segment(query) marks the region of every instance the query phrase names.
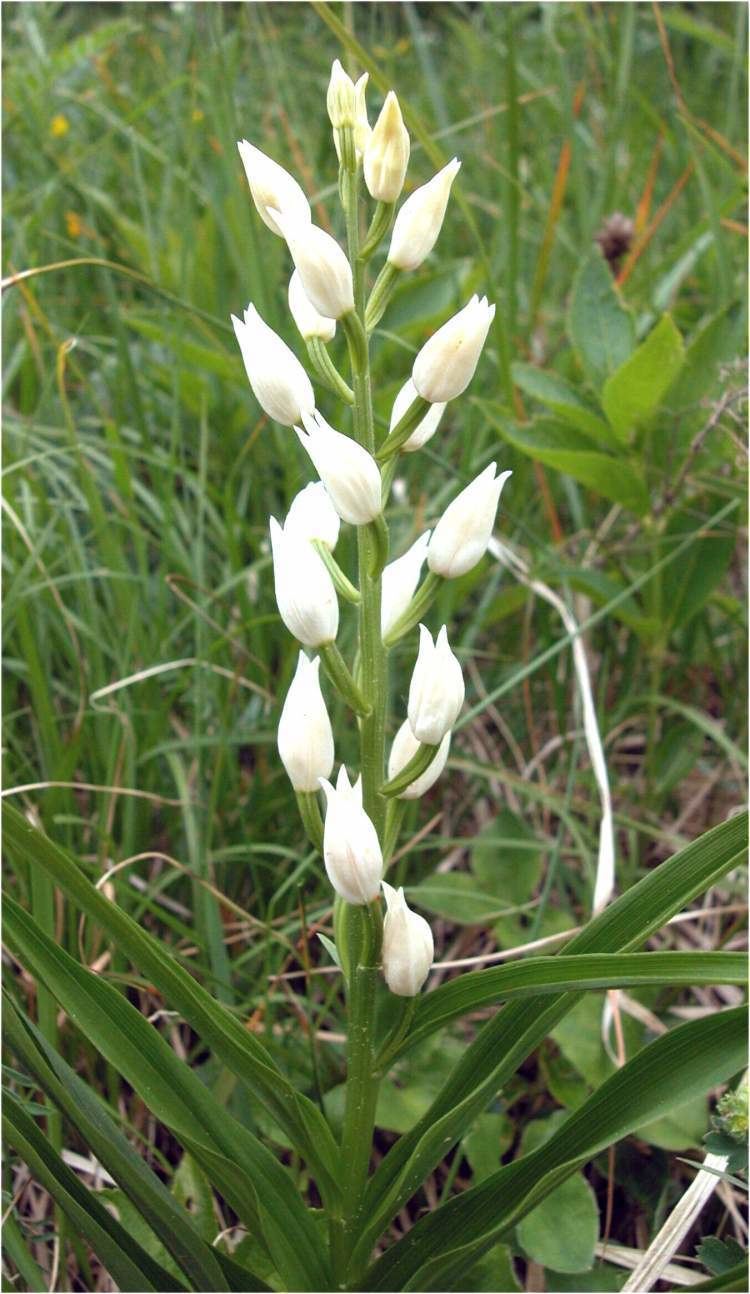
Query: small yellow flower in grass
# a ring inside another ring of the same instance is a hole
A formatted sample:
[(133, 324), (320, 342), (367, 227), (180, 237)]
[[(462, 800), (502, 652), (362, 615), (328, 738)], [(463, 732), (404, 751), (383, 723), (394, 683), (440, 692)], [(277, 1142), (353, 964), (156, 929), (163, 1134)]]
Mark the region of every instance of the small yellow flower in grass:
[(70, 122), (64, 114), (60, 113), (52, 117), (50, 124), (50, 133), (53, 138), (60, 138), (67, 134), (70, 128)]
[(72, 238), (79, 238), (83, 231), (83, 223), (80, 216), (74, 211), (69, 210), (65, 212), (65, 219), (68, 236)]

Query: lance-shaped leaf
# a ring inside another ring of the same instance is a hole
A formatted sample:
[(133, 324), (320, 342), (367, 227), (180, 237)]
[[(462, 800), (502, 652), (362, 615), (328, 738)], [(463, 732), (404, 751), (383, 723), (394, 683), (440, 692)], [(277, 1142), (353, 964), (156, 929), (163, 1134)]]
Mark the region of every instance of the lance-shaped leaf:
[(41, 931), (27, 913), (8, 896), (4, 903), (6, 938), (28, 970), (47, 987), (83, 1033), (136, 1090), (153, 1113), (168, 1126), (199, 1161), (213, 1183), (252, 1231), (261, 1230), (278, 1271), (290, 1288), (298, 1290), (325, 1289), (330, 1276), (320, 1233), (284, 1168), (263, 1144), (214, 1099), (195, 1073), (178, 1058), (159, 1033), (116, 989), (77, 963)]
[(679, 1026), (649, 1045), (604, 1082), (539, 1150), (499, 1169), (484, 1182), (458, 1196), (425, 1217), (374, 1265), (363, 1286), (369, 1290), (447, 1290), (501, 1235), (533, 1209), (547, 1194), (596, 1154), (635, 1129), (726, 1080), (744, 1067), (746, 1054), (746, 1011), (739, 1007)]
[(245, 1028), (222, 1004), (218, 1002), (176, 961), (169, 951), (94, 887), (72, 858), (26, 821), (15, 809), (6, 805), (3, 818), (4, 840), (8, 852), (47, 872), (63, 891), (110, 936), (117, 948), (155, 984), (171, 1007), (177, 1010), (226, 1065), (248, 1088), (250, 1095), (261, 1101), (313, 1169), (320, 1192), (327, 1199), (336, 1197), (338, 1151), (331, 1132), (320, 1110), (294, 1087), (280, 1071), (262, 1042)]
[(88, 1241), (113, 1279), (122, 1291), (167, 1291), (182, 1290), (186, 1287), (175, 1282), (174, 1276), (148, 1255), (111, 1214), (93, 1192), (86, 1188), (53, 1148), (45, 1135), (13, 1094), (5, 1091), (3, 1103), (3, 1129), (7, 1144), (15, 1149), (27, 1165), (36, 1181), (47, 1191), (68, 1217), (77, 1234)]
[[(513, 1001), (483, 1027), (424, 1116), (386, 1155), (371, 1179), (364, 1198), (362, 1216), (366, 1220), (353, 1255), (353, 1269), (365, 1264), (376, 1239), (488, 1102), (581, 997), (578, 991)], [(747, 814), (739, 814), (710, 831), (652, 871), (594, 919), (567, 945), (566, 956), (607, 952), (627, 952), (638, 947), (680, 909), (731, 870), (743, 856), (747, 841)]]
[[(233, 1289), (232, 1279), (223, 1272), (223, 1253), (207, 1244), (198, 1232), (191, 1217), (131, 1145), (116, 1125), (100, 1099), (55, 1051), (31, 1021), (23, 1018), (9, 997), (3, 995), (5, 1041), (51, 1099), (78, 1131), (93, 1154), (123, 1190), (161, 1241), (192, 1285), (217, 1291)], [(264, 1290), (268, 1288), (248, 1271), (241, 1269), (244, 1289)]]

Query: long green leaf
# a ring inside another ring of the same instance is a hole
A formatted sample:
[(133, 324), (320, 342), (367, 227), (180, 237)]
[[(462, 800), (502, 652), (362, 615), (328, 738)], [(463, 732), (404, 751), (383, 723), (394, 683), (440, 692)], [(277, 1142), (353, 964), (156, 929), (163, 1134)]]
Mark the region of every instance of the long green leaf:
[(40, 932), (26, 912), (7, 896), (4, 905), (6, 936), (28, 969), (54, 993), (55, 997), (86, 1036), (129, 1081), (156, 1116), (166, 1123), (202, 1164), (209, 1177), (252, 1231), (260, 1224), (276, 1267), (291, 1289), (327, 1289), (330, 1277), (322, 1239), (311, 1214), (304, 1206), (287, 1172), (266, 1147), (215, 1101), (196, 1075), (177, 1057), (162, 1037), (117, 990), (84, 968)]
[(112, 1278), (123, 1291), (172, 1291), (186, 1287), (175, 1282), (175, 1277), (149, 1256), (121, 1226), (94, 1193), (87, 1189), (51, 1146), (49, 1141), (13, 1094), (5, 1091), (3, 1105), (3, 1127), (8, 1144), (12, 1145), (28, 1166), (33, 1176), (63, 1210), (80, 1236), (88, 1240)]
[[(189, 1215), (121, 1133), (96, 1095), (53, 1049), (30, 1021), (23, 1019), (10, 998), (4, 995), (4, 1027), (6, 1041), (50, 1098), (76, 1128), (96, 1158), (119, 1184), (168, 1250), (190, 1283), (197, 1289), (228, 1290), (232, 1287), (223, 1275), (218, 1253), (198, 1233)], [(256, 1281), (250, 1288), (266, 1289), (262, 1282)]]
[(744, 1067), (746, 1054), (746, 1011), (737, 1007), (677, 1027), (647, 1046), (602, 1084), (596, 1092), (570, 1116), (557, 1133), (536, 1151), (498, 1170), (478, 1186), (471, 1188), (424, 1218), (373, 1266), (363, 1288), (370, 1290), (447, 1290), (509, 1227), (514, 1225), (557, 1185), (603, 1149), (643, 1125), (726, 1080)]
[(109, 934), (117, 947), (157, 986), (170, 1006), (179, 1011), (214, 1052), (265, 1106), (313, 1169), (322, 1196), (330, 1201), (338, 1195), (338, 1149), (322, 1113), (314, 1103), (298, 1092), (276, 1066), (266, 1047), (184, 970), (163, 946), (95, 888), (70, 856), (27, 822), (15, 809), (7, 805), (4, 812), (4, 843), (10, 852), (45, 870), (71, 899)]
[(462, 975), (419, 1000), (413, 1023), (401, 1050), (411, 1046), (467, 1012), (510, 999), (558, 992), (562, 990), (623, 988), (645, 986), (695, 986), (720, 983), (742, 985), (747, 984), (747, 958), (740, 953), (667, 951), (646, 953), (565, 955), (534, 958)]
[[(365, 1221), (353, 1255), (353, 1267), (364, 1264), (377, 1237), (498, 1090), (582, 996), (578, 991), (549, 996), (538, 996), (510, 1003), (483, 1027), (427, 1111), (410, 1132), (401, 1138), (382, 1160), (365, 1193), (362, 1216)], [(737, 864), (747, 848), (747, 814), (739, 814), (710, 831), (649, 873), (595, 918), (567, 945), (566, 956), (607, 952), (627, 952), (639, 946), (694, 897), (708, 889)]]

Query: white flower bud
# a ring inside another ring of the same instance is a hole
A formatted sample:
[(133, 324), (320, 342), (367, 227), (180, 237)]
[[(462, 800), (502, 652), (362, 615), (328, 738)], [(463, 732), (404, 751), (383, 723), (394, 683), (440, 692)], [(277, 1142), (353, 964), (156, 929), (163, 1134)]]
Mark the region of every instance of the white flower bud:
[(426, 920), (407, 906), (402, 887), (397, 891), (386, 882), (381, 882), (387, 909), (384, 920), (382, 952), (382, 963), (385, 980), (391, 992), (399, 996), (412, 997), (417, 995), (425, 982), (434, 958), (434, 942), (431, 930)]
[(308, 201), (300, 185), (286, 170), (256, 147), (246, 140), (238, 141), (238, 147), (255, 206), (264, 223), (278, 236), (283, 236), (281, 229), (269, 211), (269, 207), (307, 223), (312, 220)]
[(442, 627), (435, 642), (426, 626), (420, 625), (420, 642), (418, 655), (411, 679), (408, 702), (408, 719), (414, 737), (423, 744), (438, 745), (454, 724), (463, 703), (465, 691), (461, 668), (448, 643), (446, 626)]
[(364, 178), (368, 190), (373, 199), (388, 203), (395, 203), (402, 191), (410, 154), (410, 142), (408, 132), (405, 128), (398, 100), (393, 91), (389, 91), (364, 151)]
[(314, 410), (315, 402), (313, 387), (305, 370), (291, 349), (262, 319), (251, 303), (244, 312), (244, 322), (232, 315), (232, 322), (241, 351), (248, 379), (258, 402), (268, 416), (289, 427)]
[(354, 125), (356, 112), (355, 99), (355, 86), (350, 76), (345, 72), (339, 59), (335, 59), (332, 65), (326, 100), (327, 111), (331, 123), (335, 130)]
[(299, 272), (305, 294), (316, 310), (325, 317), (336, 320), (354, 309), (353, 282), (351, 267), (342, 248), (328, 233), (314, 225), (272, 210), (272, 214), (281, 229), (286, 240), (296, 268)]
[(372, 132), (368, 119), (366, 101), (366, 88), (369, 77), (369, 73), (363, 73), (355, 84), (355, 107), (354, 140), (356, 152), (361, 156), (364, 152)]
[(452, 501), (439, 520), (432, 534), (427, 554), (429, 570), (447, 579), (455, 578), (471, 570), (485, 553), (490, 540), (501, 492), (505, 483), (512, 473), (508, 470), (495, 477), (496, 463), (493, 462)]
[[(413, 781), (397, 798), (406, 800), (417, 799), (426, 793), (439, 778), (445, 766), (450, 749), (451, 735), (450, 729), (444, 736), (434, 757), (426, 771)], [(388, 780), (396, 777), (417, 753), (421, 744), (414, 736), (408, 718), (401, 726), (393, 741), (388, 762)]]
[(320, 314), (311, 303), (305, 292), (299, 272), (295, 269), (290, 279), (288, 291), (288, 304), (295, 323), (303, 339), (307, 340), (317, 336), (327, 343), (333, 339), (336, 329), (336, 321)]
[(343, 520), (355, 525), (365, 525), (382, 512), (380, 471), (374, 458), (353, 439), (332, 429), (318, 412), (303, 415), (304, 431), (300, 427), (295, 428), (300, 441), (312, 460), (336, 510)]
[(495, 305), (490, 306), (486, 298), (479, 299), (476, 295), (461, 310), (444, 324), (425, 344), (417, 355), (412, 372), (412, 379), (417, 392), (431, 403), (446, 402), (461, 394), (472, 379), (495, 312)]
[(430, 538), (430, 530), (418, 538), (403, 556), (385, 566), (382, 576), (381, 611), (381, 631), (384, 638), (409, 605), (416, 591)]
[(280, 615), (290, 633), (307, 647), (317, 647), (334, 641), (338, 630), (339, 610), (335, 589), (331, 577), (324, 564), (309, 542), (283, 530), (276, 519), (271, 517), (270, 526), (276, 599)]
[(296, 792), (312, 793), (319, 791), (319, 779), (331, 776), (334, 760), (334, 740), (330, 721), (321, 690), (319, 678), (320, 658), (310, 660), (300, 651), (296, 672), (286, 697), (278, 725), (278, 748), (280, 756), (293, 787)]
[(335, 789), (325, 778), (320, 780), (327, 802), (324, 831), (324, 858), (327, 875), (336, 892), (347, 902), (357, 905), (369, 903), (377, 897), (383, 872), (382, 852), (375, 827), (362, 806), (361, 778), (351, 787), (345, 768), (342, 764)]
[[(417, 425), (407, 441), (401, 447), (402, 452), (412, 452), (421, 448), (432, 438), (436, 431), (446, 407), (446, 403), (434, 403), (423, 418)], [(391, 415), (389, 430), (392, 432), (418, 395), (413, 383), (410, 377), (401, 389), (395, 399)]]
[(427, 183), (414, 191), (403, 204), (396, 217), (387, 260), (395, 267), (402, 270), (412, 270), (420, 266), (434, 247), (441, 229), (452, 184), (461, 164), (455, 157)]
[(284, 531), (309, 543), (317, 539), (331, 551), (335, 548), (338, 539), (340, 527), (340, 519), (322, 482), (318, 481), (307, 485), (296, 495), (291, 504), (284, 524)]

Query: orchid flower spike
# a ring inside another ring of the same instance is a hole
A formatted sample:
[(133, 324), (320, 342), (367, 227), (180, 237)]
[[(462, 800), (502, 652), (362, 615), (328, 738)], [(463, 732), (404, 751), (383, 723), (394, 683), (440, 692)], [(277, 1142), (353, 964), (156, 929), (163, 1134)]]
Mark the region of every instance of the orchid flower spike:
[(409, 908), (404, 897), (403, 888), (395, 889), (383, 880), (382, 887), (387, 907), (383, 931), (382, 961), (384, 977), (391, 992), (399, 996), (412, 997), (417, 995), (425, 982), (434, 958), (434, 943), (431, 930), (426, 920)]
[(346, 902), (357, 905), (369, 904), (377, 897), (383, 872), (382, 852), (375, 827), (363, 808), (361, 778), (351, 787), (345, 766), (341, 765), (335, 789), (327, 779), (321, 777), (320, 784), (327, 798), (324, 832), (324, 858), (326, 871), (334, 889)]
[(283, 425), (290, 426), (315, 409), (315, 396), (309, 377), (292, 350), (262, 319), (251, 302), (244, 312), (244, 321), (232, 316), (235, 334), (241, 350), (247, 376), (254, 394), (265, 413)]

